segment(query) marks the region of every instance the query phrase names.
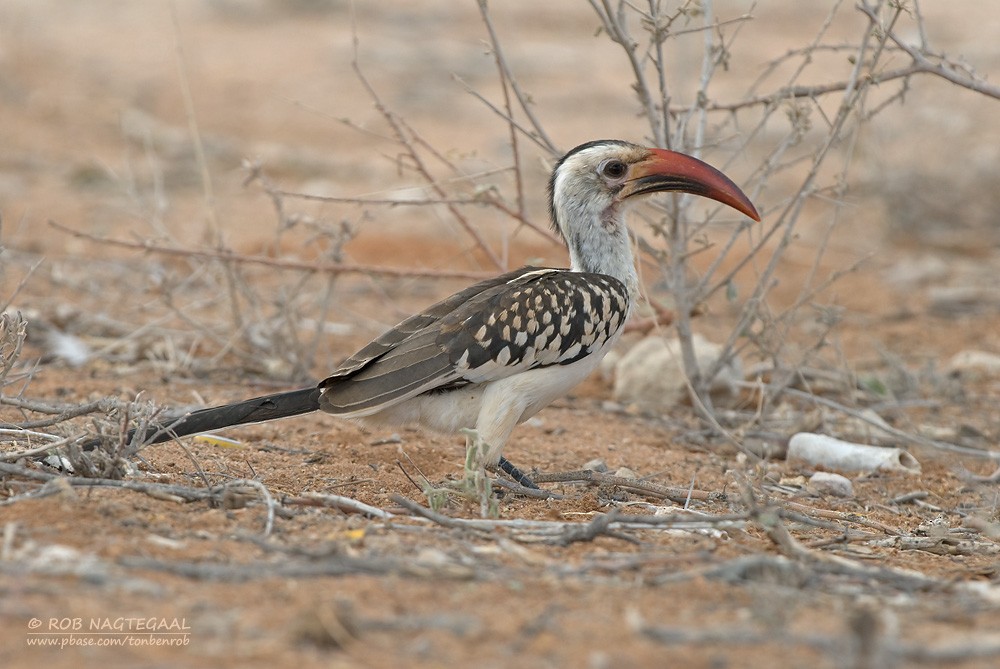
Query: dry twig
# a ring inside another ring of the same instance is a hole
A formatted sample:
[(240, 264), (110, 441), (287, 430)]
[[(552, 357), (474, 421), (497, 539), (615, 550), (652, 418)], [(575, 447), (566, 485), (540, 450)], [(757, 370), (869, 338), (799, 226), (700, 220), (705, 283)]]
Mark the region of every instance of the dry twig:
[(71, 229), (50, 220), (50, 225), (65, 233), (101, 244), (172, 256), (218, 260), (243, 264), (252, 264), (281, 269), (295, 270), (313, 273), (352, 273), (398, 277), (412, 277), (446, 279), (482, 279), (492, 277), (494, 273), (453, 270), (427, 270), (370, 265), (319, 263), (278, 259), (261, 256), (248, 256), (225, 250), (205, 250), (164, 246), (148, 241), (136, 242), (106, 238)]

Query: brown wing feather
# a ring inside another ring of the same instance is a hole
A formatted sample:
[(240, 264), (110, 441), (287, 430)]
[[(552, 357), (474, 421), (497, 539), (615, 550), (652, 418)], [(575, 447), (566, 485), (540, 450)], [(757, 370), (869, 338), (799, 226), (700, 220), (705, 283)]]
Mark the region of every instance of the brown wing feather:
[(475, 285), (437, 304), (421, 314), (411, 317), (351, 357), (336, 373), (321, 383), (320, 408), (335, 414), (365, 416), (425, 392), (490, 381), (542, 366), (569, 364), (602, 347), (622, 327), (628, 308), (628, 295), (622, 283), (608, 276), (541, 268), (527, 267)]
[(452, 313), (473, 298), (494, 287), (504, 285), (527, 271), (536, 270), (540, 268), (525, 267), (478, 283), (460, 291), (420, 312), (409, 317), (368, 344), (347, 359), (318, 386), (322, 388), (338, 379), (352, 375), (398, 346), (414, 334), (434, 324), (444, 317)]
[(558, 271), (527, 267), (481, 282), (463, 290), (407, 319), (366, 346), (349, 358), (329, 377), (318, 385), (323, 392), (319, 403), (323, 410), (336, 414), (368, 414), (424, 392), (451, 384), (460, 377), (451, 358), (451, 353), (440, 341), (442, 319), (453, 323), (477, 312), (493, 297), (508, 290), (522, 278), (541, 271)]

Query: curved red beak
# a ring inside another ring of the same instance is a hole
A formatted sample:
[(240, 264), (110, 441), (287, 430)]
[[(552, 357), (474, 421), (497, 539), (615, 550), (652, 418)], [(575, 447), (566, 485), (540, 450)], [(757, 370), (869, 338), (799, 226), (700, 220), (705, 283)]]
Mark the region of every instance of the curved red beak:
[(682, 153), (661, 149), (651, 148), (647, 159), (633, 165), (622, 194), (623, 198), (654, 192), (686, 192), (712, 199), (731, 207), (759, 222), (760, 216), (752, 203), (739, 187), (720, 171), (705, 162)]

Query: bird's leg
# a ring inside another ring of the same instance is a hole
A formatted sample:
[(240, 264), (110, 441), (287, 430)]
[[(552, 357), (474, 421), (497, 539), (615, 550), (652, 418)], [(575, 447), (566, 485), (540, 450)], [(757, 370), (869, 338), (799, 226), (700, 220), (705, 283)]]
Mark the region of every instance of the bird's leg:
[(505, 473), (509, 476), (517, 483), (527, 488), (534, 489), (540, 489), (530, 478), (503, 456), (500, 457), (496, 468)]
[(451, 496), (458, 495), (466, 500), (479, 503), (481, 516), (487, 518), (498, 516), (498, 499), (493, 495), (491, 479), (486, 476), (483, 461), (489, 449), (476, 429), (462, 429), (467, 441), (465, 462), (462, 479), (439, 487), (429, 485), (425, 487), (424, 492), (432, 509), (439, 510)]

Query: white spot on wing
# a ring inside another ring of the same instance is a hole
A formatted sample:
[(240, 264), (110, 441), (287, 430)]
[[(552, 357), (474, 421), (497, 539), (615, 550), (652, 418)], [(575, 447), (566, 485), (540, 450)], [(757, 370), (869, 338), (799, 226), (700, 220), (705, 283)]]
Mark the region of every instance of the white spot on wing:
[(498, 353), (496, 357), (496, 362), (501, 365), (507, 365), (511, 358), (511, 354), (509, 346), (504, 346)]

